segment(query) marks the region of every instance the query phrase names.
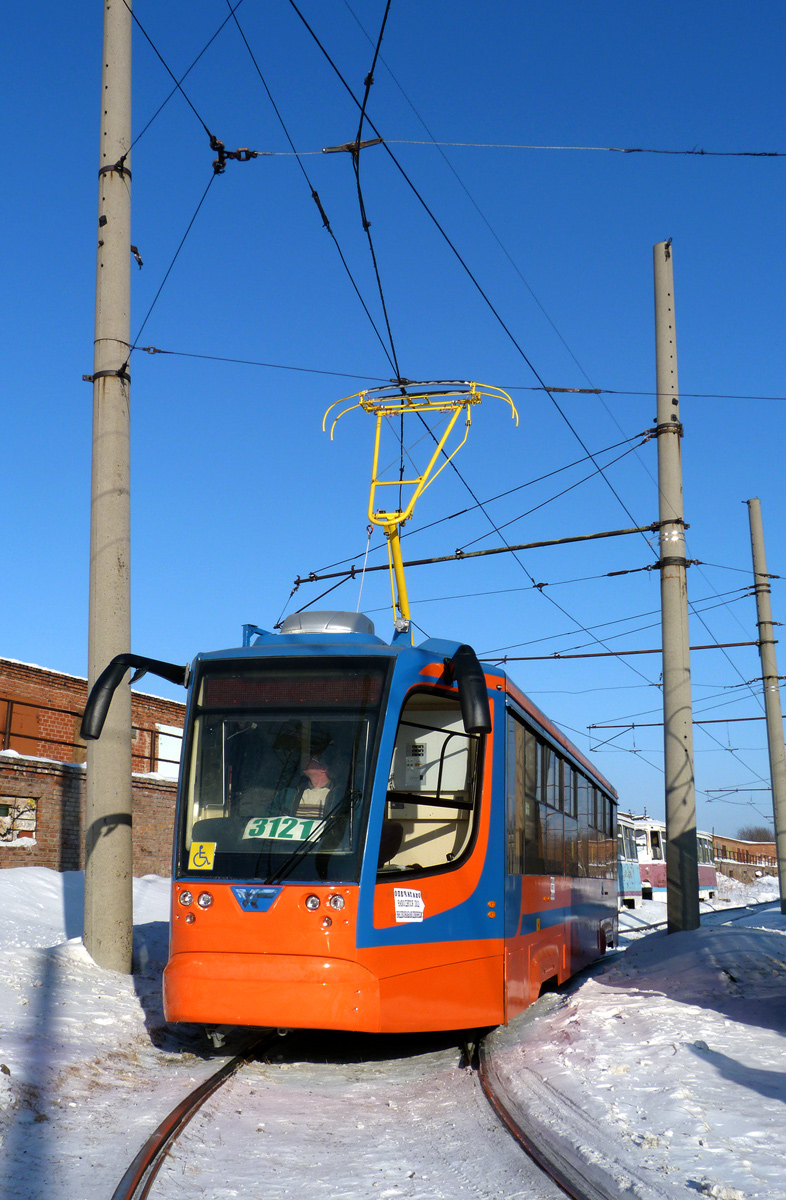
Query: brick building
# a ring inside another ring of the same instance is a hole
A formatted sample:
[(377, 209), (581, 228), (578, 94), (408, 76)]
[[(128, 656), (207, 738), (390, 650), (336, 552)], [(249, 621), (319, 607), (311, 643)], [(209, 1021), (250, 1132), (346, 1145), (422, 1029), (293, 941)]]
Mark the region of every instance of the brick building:
[[(41, 865), (64, 871), (84, 867), (84, 786), (86, 746), (78, 734), (87, 694), (87, 680), (0, 657), (0, 868), (23, 865)], [(134, 874), (169, 874), (176, 785), (185, 705), (132, 690), (132, 736), (134, 859)]]
[(717, 870), (732, 878), (749, 884), (763, 875), (777, 875), (777, 855), (775, 842), (754, 842), (713, 834)]

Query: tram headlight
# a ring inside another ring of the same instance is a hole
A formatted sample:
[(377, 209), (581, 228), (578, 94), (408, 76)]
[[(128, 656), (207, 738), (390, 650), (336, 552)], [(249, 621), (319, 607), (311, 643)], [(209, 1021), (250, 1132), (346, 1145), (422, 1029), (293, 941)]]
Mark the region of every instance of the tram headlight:
[(185, 890), (179, 894), (179, 903), (184, 906), (190, 906), (193, 902), (193, 895), (189, 890)]
[(198, 896), (197, 903), (200, 908), (205, 909), (209, 908), (213, 903), (213, 897), (211, 893), (207, 892), (203, 892)]
[(344, 899), (341, 895), (333, 894), (328, 898), (328, 903), (331, 908), (336, 911), (340, 911), (344, 909), (345, 905)]
[(320, 898), (314, 894), (309, 894), (305, 900), (305, 906), (310, 911), (314, 911), (318, 909), (320, 905)]

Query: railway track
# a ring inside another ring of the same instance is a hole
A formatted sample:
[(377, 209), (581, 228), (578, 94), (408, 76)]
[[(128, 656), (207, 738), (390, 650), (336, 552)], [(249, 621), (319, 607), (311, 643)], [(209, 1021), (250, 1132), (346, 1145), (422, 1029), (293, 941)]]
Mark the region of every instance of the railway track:
[[(181, 1146), (189, 1126), (212, 1096), (231, 1085), (244, 1067), (255, 1073), (256, 1088), (249, 1086), (251, 1096), (271, 1093), (270, 1080), (264, 1078), (265, 1068), (274, 1078), (273, 1092), (280, 1091), (284, 1072), (299, 1066), (308, 1077), (303, 1095), (325, 1097), (325, 1104), (337, 1114), (332, 1130), (337, 1134), (342, 1124), (361, 1129), (363, 1123), (355, 1118), (368, 1110), (372, 1127), (379, 1096), (361, 1094), (357, 1108), (346, 1107), (349, 1093), (358, 1082), (367, 1086), (370, 1078), (376, 1085), (371, 1092), (390, 1090), (381, 1100), (382, 1112), (395, 1113), (408, 1103), (400, 1080), (385, 1084), (386, 1068), (395, 1061), (395, 1039), (370, 1039), (355, 1035), (295, 1034), (283, 1041), (272, 1033), (262, 1036), (226, 1062), (173, 1109), (147, 1141), (124, 1174), (111, 1200), (146, 1200), (164, 1164), (177, 1161), (182, 1174), (187, 1174), (189, 1149)], [(622, 1193), (616, 1181), (602, 1172), (585, 1172), (566, 1139), (544, 1137), (541, 1113), (529, 1114), (510, 1101), (495, 1062), (493, 1044), (503, 1033), (496, 1030), (489, 1039), (466, 1048), (462, 1063), (466, 1075), (471, 1067), (477, 1093), (481, 1091), (499, 1120), (534, 1164), (552, 1180), (552, 1189), (520, 1192), (507, 1180), (499, 1195), (542, 1195), (566, 1194), (576, 1200), (618, 1200)], [(378, 1152), (384, 1176), (395, 1181), (391, 1194), (416, 1197), (426, 1194), (413, 1185), (401, 1191), (402, 1180), (429, 1176), (421, 1170), (425, 1164), (414, 1154), (416, 1170), (402, 1171), (391, 1165), (390, 1145), (382, 1144), (369, 1150), (367, 1166), (373, 1175), (371, 1160)], [(436, 1046), (421, 1038), (420, 1046), (425, 1048), (425, 1075), (415, 1083), (422, 1090), (432, 1069), (444, 1071), (449, 1059), (456, 1074), (456, 1046)], [(701, 914), (708, 926), (743, 919), (759, 906), (750, 906)], [(431, 1108), (449, 1107), (453, 1101), (448, 1091), (437, 1088)], [(314, 1078), (320, 1065), (345, 1068), (337, 1077)], [(278, 1191), (265, 1190), (271, 1198), (297, 1194), (286, 1190), (282, 1179), (277, 1180)], [(423, 1102), (411, 1104), (411, 1121), (419, 1124), (424, 1114), (415, 1111)], [(364, 1195), (361, 1184), (342, 1190), (342, 1195)], [(358, 1135), (347, 1142), (347, 1152), (357, 1152)], [(276, 1128), (276, 1118), (255, 1125), (257, 1132), (269, 1124)], [(664, 923), (627, 931), (637, 933), (660, 927)], [(331, 1192), (312, 1189), (311, 1196), (330, 1196)], [(293, 1123), (291, 1103), (283, 1122)], [(270, 1156), (269, 1144), (260, 1159), (263, 1164)], [(276, 1150), (274, 1157), (286, 1159), (287, 1153)], [(234, 1104), (244, 1104), (248, 1097), (238, 1096)], [(515, 1174), (515, 1165), (508, 1160), (509, 1174)], [(284, 1051), (269, 1061), (274, 1049)], [(303, 1054), (303, 1062), (296, 1063), (295, 1054)], [(534, 1179), (529, 1180), (530, 1189), (539, 1187)], [(533, 1024), (538, 1014), (530, 1010)], [(313, 1149), (319, 1162), (319, 1147)], [(270, 1117), (264, 1107), (261, 1115)], [(380, 1180), (369, 1181), (376, 1187)], [(166, 1187), (159, 1194), (168, 1195)]]
[[(278, 1200), (306, 1193), (314, 1200), (336, 1197), (396, 1196), (413, 1200), (438, 1196), (513, 1197), (530, 1200), (561, 1200), (564, 1194), (528, 1147), (529, 1157), (521, 1153), (524, 1135), (513, 1141), (499, 1119), (500, 1107), (488, 1105), (481, 1072), (447, 1039), (418, 1038), (414, 1046), (399, 1040), (335, 1035), (296, 1035), (282, 1041), (274, 1037), (228, 1062), (175, 1108), (148, 1140), (113, 1193), (113, 1200), (163, 1200), (182, 1195), (265, 1195), (266, 1200)], [(573, 1190), (568, 1193), (577, 1200), (598, 1200), (597, 1195)], [(265, 1056), (274, 1049), (282, 1051), (272, 1062)]]
[[(741, 920), (760, 909), (765, 909), (772, 906), (777, 901), (766, 901), (730, 908), (713, 908), (706, 902), (708, 909), (700, 913), (701, 924), (710, 927)], [(637, 925), (626, 925), (620, 928), (620, 936), (629, 937), (667, 927), (667, 919), (653, 923)]]
[(113, 1194), (112, 1200), (145, 1200), (171, 1146), (205, 1102), (211, 1096), (246, 1063), (250, 1061), (252, 1055), (261, 1052), (264, 1044), (260, 1039), (224, 1064), (217, 1071), (190, 1093), (168, 1114), (145, 1143), (128, 1168)]

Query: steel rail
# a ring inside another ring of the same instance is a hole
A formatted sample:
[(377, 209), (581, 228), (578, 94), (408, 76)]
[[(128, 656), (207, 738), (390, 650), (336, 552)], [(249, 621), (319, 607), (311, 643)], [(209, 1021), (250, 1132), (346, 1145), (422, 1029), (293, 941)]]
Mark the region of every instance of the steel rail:
[(478, 1048), (478, 1063), (477, 1072), (483, 1091), (497, 1115), (526, 1154), (547, 1175), (573, 1200), (613, 1200), (618, 1200), (615, 1194), (597, 1188), (591, 1182), (581, 1179), (570, 1165), (554, 1150), (550, 1153), (539, 1143), (531, 1130), (526, 1129), (509, 1108), (503, 1095), (491, 1079), (485, 1048), (481, 1042)]
[(126, 1171), (112, 1196), (112, 1200), (145, 1200), (170, 1147), (205, 1101), (245, 1064), (267, 1039), (262, 1037), (229, 1061), (195, 1089), (168, 1114), (145, 1143)]
[[(493, 1057), (481, 1039), (477, 1048), (477, 1074), (484, 1093), (498, 1117), (528, 1156), (546, 1174), (573, 1200), (623, 1200), (628, 1191), (619, 1187), (617, 1180), (610, 1175), (606, 1180), (601, 1176), (588, 1178), (580, 1174), (576, 1164), (561, 1152), (557, 1143), (538, 1138), (536, 1131), (514, 1113), (494, 1070)], [(732, 922), (743, 919), (759, 907), (758, 903), (727, 910), (714, 910), (702, 913), (702, 917), (719, 917), (718, 921), (708, 921), (708, 927), (725, 924), (724, 918)], [(625, 929), (626, 934), (649, 931), (666, 926), (666, 921)], [(611, 954), (592, 966), (597, 967), (610, 962)], [(613, 955), (614, 959), (623, 956), (624, 950), (619, 948)], [(569, 985), (572, 991), (576, 985), (575, 978)], [(768, 905), (776, 902), (759, 902)]]
[[(701, 900), (701, 903), (708, 905), (709, 911), (702, 911), (699, 917), (718, 916), (721, 920), (706, 923), (710, 927), (724, 923), (725, 919), (740, 920), (760, 907), (764, 907), (777, 902), (768, 900), (755, 902), (745, 905), (737, 906), (728, 909), (712, 908), (710, 902)], [(664, 920), (650, 924), (620, 927), (620, 934), (625, 936), (667, 927), (668, 922)]]

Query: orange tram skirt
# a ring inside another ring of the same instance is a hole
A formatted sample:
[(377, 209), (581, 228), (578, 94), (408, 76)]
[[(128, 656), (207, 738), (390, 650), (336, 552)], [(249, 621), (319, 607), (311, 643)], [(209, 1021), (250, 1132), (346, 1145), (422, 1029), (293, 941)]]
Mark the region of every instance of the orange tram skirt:
[[(500, 1024), (504, 1019), (504, 954), (501, 946), (485, 942), (451, 945), (452, 956), (463, 954), (462, 961), (424, 963), (423, 950), (444, 952), (426, 957), (444, 957), (445, 947), (406, 947), (357, 953), (366, 961), (351, 961), (323, 956), (218, 952), (174, 954), (164, 974), (164, 1003), (166, 1019), (175, 1022), (347, 1030), (396, 1033), (470, 1028)], [(381, 975), (375, 960), (381, 954), (401, 961), (389, 965), (393, 973)]]

